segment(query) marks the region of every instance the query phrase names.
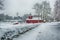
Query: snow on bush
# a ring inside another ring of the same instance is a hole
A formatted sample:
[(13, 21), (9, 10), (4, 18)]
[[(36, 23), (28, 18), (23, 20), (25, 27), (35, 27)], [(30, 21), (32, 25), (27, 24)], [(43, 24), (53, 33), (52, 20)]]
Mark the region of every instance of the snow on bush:
[[(18, 37), (21, 34), (25, 33), (25, 32), (29, 31), (31, 29), (39, 25), (38, 24), (24, 24), (22, 25), (22, 24), (18, 24), (18, 25), (11, 25), (11, 24), (7, 24), (5, 27), (4, 25), (0, 25), (1, 26), (0, 33), (1, 35), (0, 35), (0, 38), (1, 40), (4, 39), (4, 40), (9, 40), (9, 39), (12, 39)], [(6, 27), (7, 26), (7, 27)], [(10, 26), (11, 26), (11, 27)]]

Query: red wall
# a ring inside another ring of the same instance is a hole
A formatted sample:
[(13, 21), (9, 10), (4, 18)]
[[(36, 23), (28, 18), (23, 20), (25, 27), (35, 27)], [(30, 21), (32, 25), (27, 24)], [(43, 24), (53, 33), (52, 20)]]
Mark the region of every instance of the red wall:
[(38, 23), (45, 22), (43, 20), (26, 20), (26, 23)]

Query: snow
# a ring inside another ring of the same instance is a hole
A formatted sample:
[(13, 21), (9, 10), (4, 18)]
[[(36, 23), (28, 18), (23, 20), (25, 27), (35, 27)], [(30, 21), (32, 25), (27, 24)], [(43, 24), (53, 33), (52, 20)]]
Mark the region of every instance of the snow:
[[(38, 20), (38, 18), (39, 17), (34, 17), (31, 19), (27, 18), (26, 20)], [(40, 21), (42, 19), (40, 18), (39, 18)]]
[[(38, 37), (37, 37), (37, 40), (59, 40), (57, 39), (58, 35), (59, 35), (58, 32), (55, 26), (54, 26), (53, 25), (57, 25), (57, 23), (48, 23), (48, 24), (46, 23), (46, 24), (43, 24), (41, 26), (42, 29), (40, 29), (40, 31), (41, 33), (39, 33)], [(52, 25), (52, 26), (51, 25)]]
[(31, 30), (28, 32), (24, 34), (19, 37), (14, 39), (15, 40), (60, 40), (59, 38), (60, 36), (59, 35), (59, 31), (56, 31), (59, 29), (55, 29), (58, 27), (56, 26), (56, 27), (52, 25), (57, 25), (60, 23), (58, 22), (53, 22), (51, 23), (43, 23), (41, 24), (36, 28), (32, 30)]
[[(34, 27), (38, 25), (39, 24), (28, 24), (26, 23), (14, 25), (11, 23), (0, 23), (0, 35), (1, 33), (0, 38), (3, 37), (4, 34), (5, 36), (10, 38), (15, 35), (18, 35), (18, 31), (21, 33)], [(7, 35), (6, 36), (6, 34), (7, 34)]]
[(0, 27), (0, 39), (2, 35), (7, 31), (10, 31), (7, 29), (1, 29)]
[(14, 39), (15, 40), (35, 40), (37, 35), (38, 35), (38, 30), (37, 29), (38, 28), (34, 29), (24, 34), (19, 37)]
[(15, 23), (6, 22), (2, 22), (1, 24), (0, 22), (0, 28), (4, 28), (8, 29), (12, 28), (19, 27), (21, 28), (27, 26), (34, 25), (36, 24), (30, 23), (31, 24), (25, 23), (20, 23), (16, 25), (12, 25)]
[[(59, 26), (60, 28), (59, 24), (60, 26), (60, 22), (53, 22), (49, 23), (43, 23), (33, 24), (21, 23), (23, 24), (14, 25), (10, 23), (8, 24), (7, 22), (6, 24), (2, 23), (1, 27), (2, 26), (0, 29), (0, 34), (3, 34), (1, 35), (0, 36), (1, 37), (7, 30), (7, 32), (11, 30), (11, 31), (15, 30), (15, 33), (14, 31), (13, 35), (18, 34), (18, 30), (21, 28), (29, 27), (28, 28), (38, 25), (39, 25), (39, 26), (23, 34), (18, 37), (13, 39), (14, 40), (60, 40), (59, 36), (60, 37), (59, 33), (60, 34), (59, 30), (60, 32)], [(6, 25), (7, 27), (5, 27)], [(8, 26), (9, 26), (10, 27), (8, 27)], [(24, 28), (24, 30), (25, 30), (25, 29)]]

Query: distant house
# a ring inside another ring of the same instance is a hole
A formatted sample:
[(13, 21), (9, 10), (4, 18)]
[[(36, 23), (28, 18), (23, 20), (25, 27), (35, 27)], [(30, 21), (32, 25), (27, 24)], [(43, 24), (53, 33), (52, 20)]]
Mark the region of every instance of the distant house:
[(38, 23), (45, 22), (42, 20), (40, 19), (42, 18), (38, 19), (38, 16), (33, 15), (35, 16), (30, 16), (26, 19), (26, 23)]

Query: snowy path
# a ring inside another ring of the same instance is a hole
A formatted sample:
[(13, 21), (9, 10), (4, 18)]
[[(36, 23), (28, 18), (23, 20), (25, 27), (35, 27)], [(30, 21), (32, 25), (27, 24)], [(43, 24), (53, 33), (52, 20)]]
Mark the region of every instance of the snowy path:
[(22, 35), (18, 38), (13, 39), (16, 40), (36, 40), (37, 36), (38, 35), (40, 31), (39, 32), (40, 28), (39, 30), (40, 27), (35, 27), (37, 28), (33, 29), (26, 33)]
[[(13, 39), (14, 40), (60, 40), (60, 33), (59, 31), (60, 29), (59, 30), (60, 25), (59, 27), (60, 23), (44, 23), (46, 24), (42, 24), (36, 28), (32, 30), (31, 30), (28, 32), (24, 34), (17, 38)], [(58, 26), (58, 24), (59, 24), (59, 25)], [(57, 26), (56, 27), (56, 25), (57, 25)], [(57, 30), (57, 28), (58, 28), (58, 29)]]

